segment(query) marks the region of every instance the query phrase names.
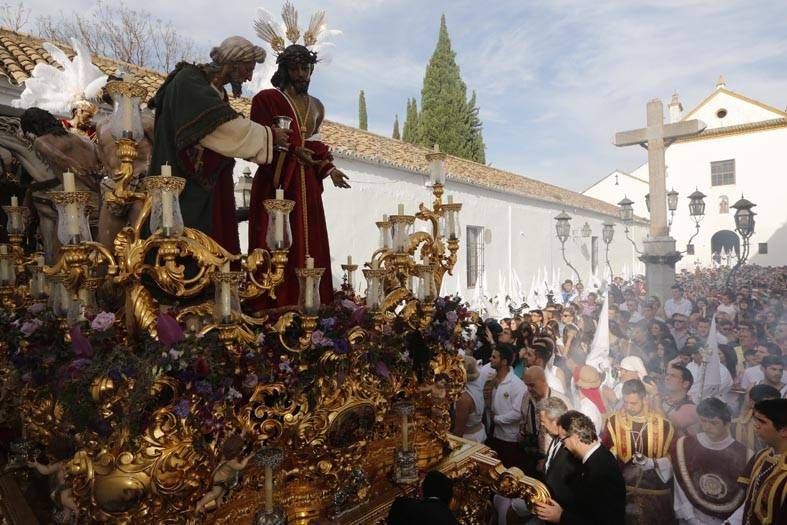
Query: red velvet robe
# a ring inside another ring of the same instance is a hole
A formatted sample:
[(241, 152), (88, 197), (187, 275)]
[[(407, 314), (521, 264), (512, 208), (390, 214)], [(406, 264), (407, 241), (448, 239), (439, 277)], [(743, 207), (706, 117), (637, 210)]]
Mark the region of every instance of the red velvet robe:
[(323, 181), (334, 167), (328, 147), (320, 141), (305, 140), (317, 130), (304, 129), (293, 107), (283, 93), (276, 89), (262, 90), (252, 99), (251, 120), (271, 127), (274, 116), (288, 116), (292, 119), (290, 140), (291, 148), (305, 147), (314, 152), (313, 158), (321, 162), (317, 167), (303, 166), (297, 160), (294, 153), (275, 151), (270, 165), (260, 165), (253, 180), (249, 216), (249, 248), (267, 248), (265, 241), (267, 230), (268, 215), (263, 206), (264, 199), (274, 199), (276, 188), (283, 187), (285, 199), (296, 201), (290, 216), (290, 221), (293, 241), (285, 271), (283, 284), (276, 290), (276, 301), (264, 301), (256, 307), (265, 308), (298, 305), (299, 287), (294, 268), (304, 268), (307, 255), (314, 258), (315, 267), (326, 268), (320, 283), (320, 303), (327, 304), (333, 300), (333, 292), (328, 235), (322, 199)]

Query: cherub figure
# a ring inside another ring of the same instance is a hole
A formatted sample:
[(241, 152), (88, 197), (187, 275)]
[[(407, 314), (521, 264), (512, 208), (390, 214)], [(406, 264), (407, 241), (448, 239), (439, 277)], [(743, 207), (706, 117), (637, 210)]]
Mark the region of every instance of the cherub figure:
[(215, 501), (216, 509), (223, 503), (223, 496), (237, 484), (240, 472), (245, 469), (253, 454), (242, 457), (245, 447), (244, 439), (238, 435), (230, 435), (223, 444), (222, 449), (223, 460), (214, 471), (212, 478), (212, 485), (210, 490), (197, 502), (196, 509), (197, 512), (202, 512), (208, 504)]
[(73, 456), (73, 447), (68, 441), (62, 438), (55, 438), (47, 450), (51, 462), (45, 465), (34, 461), (28, 461), (27, 466), (36, 470), (44, 476), (51, 476), (51, 490), (50, 495), (56, 507), (55, 514), (55, 523), (75, 523), (78, 518), (79, 510), (71, 489), (67, 484), (66, 479), (68, 462)]

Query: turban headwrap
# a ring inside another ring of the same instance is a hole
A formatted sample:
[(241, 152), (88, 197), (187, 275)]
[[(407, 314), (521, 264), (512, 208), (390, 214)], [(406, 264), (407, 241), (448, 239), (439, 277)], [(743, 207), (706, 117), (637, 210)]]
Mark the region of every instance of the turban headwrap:
[(266, 55), (265, 50), (259, 46), (253, 45), (250, 41), (243, 37), (239, 36), (233, 36), (224, 40), (219, 46), (212, 48), (210, 56), (214, 64), (221, 65), (236, 63), (251, 62), (260, 63), (264, 62)]

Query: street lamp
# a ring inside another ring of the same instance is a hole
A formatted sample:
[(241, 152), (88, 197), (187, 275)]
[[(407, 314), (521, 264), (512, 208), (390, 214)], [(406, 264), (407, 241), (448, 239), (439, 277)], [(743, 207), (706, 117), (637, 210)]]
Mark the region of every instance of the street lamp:
[(581, 283), (581, 278), (578, 272), (574, 266), (570, 264), (565, 255), (565, 243), (568, 239), (570, 235), (571, 225), (570, 227), (571, 216), (564, 211), (562, 211), (559, 215), (555, 217), (556, 223), (556, 234), (558, 239), (561, 243), (561, 250), (564, 263), (573, 270), (576, 275), (578, 283)]
[(667, 194), (667, 203), (670, 214), (668, 225), (668, 229), (671, 228), (674, 218), (675, 211), (677, 210), (677, 206), (679, 193), (672, 188)]
[(611, 280), (614, 276), (610, 263), (609, 258), (609, 246), (613, 240), (614, 234), (614, 224), (610, 223), (604, 223), (602, 230), (602, 239), (606, 245), (606, 261), (610, 275)]
[(650, 195), (649, 193), (645, 195), (645, 202), (648, 213), (650, 213), (651, 209)]
[[(641, 253), (636, 244), (629, 236), (629, 224), (631, 224), (633, 220), (633, 202), (624, 195), (624, 199), (619, 202), (620, 209), (619, 213), (621, 219), (624, 223), (625, 227), (624, 233), (626, 237), (632, 244), (637, 254), (641, 254)], [(649, 204), (649, 199), (646, 195), (646, 204)]]
[(742, 196), (741, 199), (731, 206), (736, 210), (734, 217), (736, 230), (743, 239), (743, 249), (742, 254), (728, 276), (727, 283), (728, 288), (735, 283), (735, 276), (740, 266), (744, 264), (749, 254), (750, 244), (749, 240), (754, 233), (755, 223), (754, 217), (756, 214), (752, 210), (755, 204), (749, 201)]
[(689, 195), (690, 202), (689, 203), (689, 210), (690, 216), (695, 223), (696, 230), (687, 243), (686, 253), (693, 255), (694, 249), (692, 242), (693, 238), (699, 233), (700, 223), (704, 217), (705, 204), (703, 199), (707, 196), (697, 189), (694, 190), (696, 191)]
[(249, 208), (251, 199), (251, 194), (252, 180), (250, 167), (246, 166), (243, 170), (241, 175), (235, 185), (234, 192), (236, 196), (236, 202), (239, 208)]

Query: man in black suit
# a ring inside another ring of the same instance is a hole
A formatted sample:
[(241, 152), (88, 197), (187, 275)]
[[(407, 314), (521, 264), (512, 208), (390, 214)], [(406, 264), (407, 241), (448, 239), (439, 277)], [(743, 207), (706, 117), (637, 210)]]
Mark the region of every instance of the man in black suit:
[(625, 525), (625, 483), (615, 458), (607, 449), (601, 446), (592, 421), (582, 413), (575, 411), (568, 411), (558, 420), (560, 441), (567, 450), (583, 462), (579, 482), (574, 493), (575, 505), (564, 508), (553, 499), (546, 503), (536, 505), (536, 513), (543, 521), (565, 525)]
[(429, 471), (425, 477), (422, 486), (424, 500), (400, 497), (395, 500), (389, 512), (387, 520), (388, 525), (459, 525), (449, 506), (453, 496), (453, 481), (444, 474), (438, 471)]

